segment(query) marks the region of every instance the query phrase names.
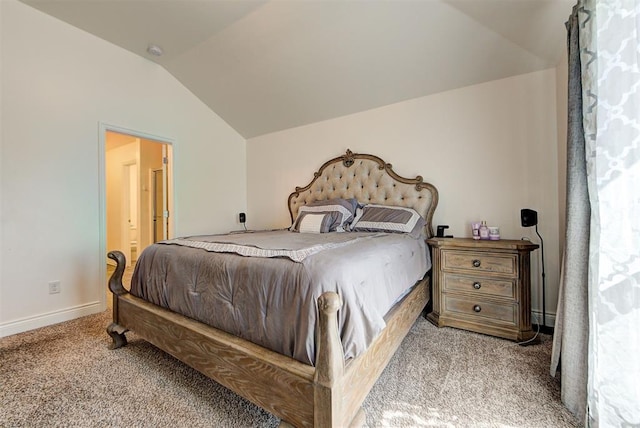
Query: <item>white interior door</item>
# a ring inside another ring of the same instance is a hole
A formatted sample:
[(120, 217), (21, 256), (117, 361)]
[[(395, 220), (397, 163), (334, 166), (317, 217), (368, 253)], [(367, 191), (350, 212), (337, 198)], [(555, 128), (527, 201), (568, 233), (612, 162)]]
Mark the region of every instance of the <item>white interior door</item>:
[(118, 249), (123, 252), (128, 262), (133, 262), (132, 253), (132, 245), (136, 245), (137, 238), (138, 196), (138, 171), (137, 164), (133, 161), (122, 165), (121, 205), (119, 226), (120, 244)]
[(158, 169), (153, 171), (153, 188), (152, 195), (153, 199), (152, 206), (153, 232), (153, 242), (157, 242), (166, 239), (164, 215), (164, 190), (163, 169)]

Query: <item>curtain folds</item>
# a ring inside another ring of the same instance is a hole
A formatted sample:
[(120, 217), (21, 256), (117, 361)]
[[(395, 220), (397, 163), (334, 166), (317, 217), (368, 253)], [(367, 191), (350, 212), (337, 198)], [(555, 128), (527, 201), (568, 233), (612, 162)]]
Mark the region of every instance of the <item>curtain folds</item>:
[(640, 426), (640, 268), (640, 119), (640, 0), (579, 0), (567, 25), (569, 54), (569, 107), (567, 152), (567, 232), (551, 369), (552, 375), (560, 365), (562, 400), (570, 410), (592, 427)]
[(551, 373), (555, 376), (559, 363), (561, 367), (561, 397), (564, 404), (579, 419), (584, 421), (587, 399), (587, 360), (588, 338), (588, 274), (590, 207), (587, 180), (585, 141), (583, 126), (583, 104), (579, 33), (580, 21), (579, 14), (585, 15), (577, 4), (567, 24), (567, 37), (569, 70), (568, 97), (567, 158), (566, 236), (561, 279), (556, 317)]

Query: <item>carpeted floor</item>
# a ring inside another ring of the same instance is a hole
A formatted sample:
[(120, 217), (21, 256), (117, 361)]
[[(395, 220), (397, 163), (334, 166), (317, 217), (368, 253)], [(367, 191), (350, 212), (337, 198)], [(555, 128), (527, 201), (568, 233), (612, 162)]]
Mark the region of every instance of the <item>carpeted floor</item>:
[[(128, 346), (114, 351), (106, 349), (111, 340), (105, 332), (111, 314), (107, 312), (0, 339), (0, 427), (273, 427), (280, 423), (277, 419), (130, 333)], [(545, 335), (541, 344), (525, 347), (504, 340), (448, 328), (438, 329), (420, 317), (364, 403), (368, 427), (573, 427), (579, 425), (559, 401), (559, 383), (549, 376), (551, 338)]]

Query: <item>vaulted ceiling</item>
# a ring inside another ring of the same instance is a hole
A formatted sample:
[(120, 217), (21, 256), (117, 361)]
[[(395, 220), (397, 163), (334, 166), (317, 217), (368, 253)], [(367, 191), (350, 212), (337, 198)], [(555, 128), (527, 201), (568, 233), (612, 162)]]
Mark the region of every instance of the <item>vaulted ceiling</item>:
[[(331, 0), (273, 0), (269, 1), (233, 0), (21, 0), (33, 7), (161, 65), (242, 135), (248, 138), (448, 90), (552, 67), (557, 64), (565, 48), (565, 23), (576, 0), (369, 0), (365, 1)], [(162, 47), (164, 54), (158, 58), (146, 52), (149, 43)]]

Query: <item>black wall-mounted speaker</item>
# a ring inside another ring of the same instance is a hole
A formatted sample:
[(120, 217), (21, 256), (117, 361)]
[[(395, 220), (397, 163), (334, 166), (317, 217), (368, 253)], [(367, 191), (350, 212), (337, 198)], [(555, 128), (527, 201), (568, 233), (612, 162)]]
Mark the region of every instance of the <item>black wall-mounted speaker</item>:
[(522, 227), (527, 227), (536, 226), (538, 223), (537, 211), (529, 209), (524, 208), (526, 209), (521, 209), (521, 223)]

